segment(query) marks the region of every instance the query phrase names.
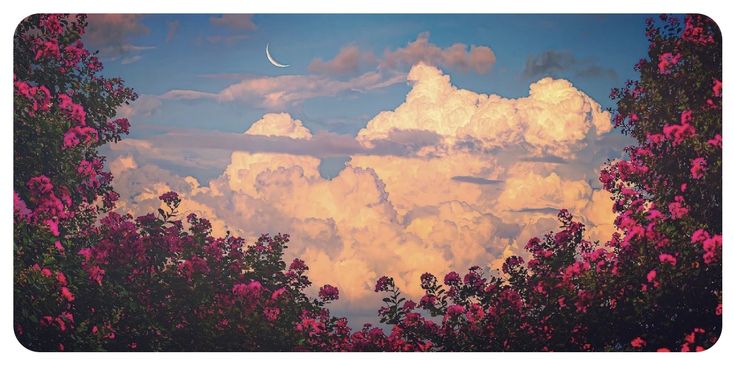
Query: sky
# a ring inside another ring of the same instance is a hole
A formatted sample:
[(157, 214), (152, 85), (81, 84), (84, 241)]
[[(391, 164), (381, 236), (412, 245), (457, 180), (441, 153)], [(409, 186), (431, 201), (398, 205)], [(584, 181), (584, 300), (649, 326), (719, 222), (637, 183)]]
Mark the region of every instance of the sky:
[[(556, 211), (566, 208), (588, 226), (588, 238), (605, 242), (614, 230), (610, 196), (599, 188), (598, 171), (605, 160), (619, 158), (629, 140), (611, 128), (609, 90), (636, 76), (632, 67), (646, 52), (643, 15), (126, 15), (90, 15), (85, 44), (100, 51), (106, 76), (120, 76), (140, 95), (136, 103), (118, 108), (118, 115), (131, 119), (132, 131), (128, 138), (102, 150), (115, 177), (114, 186), (122, 197), (118, 210), (142, 215), (160, 206), (157, 195), (176, 189), (184, 198), (182, 209), (211, 219), (216, 235), (231, 231), (252, 241), (261, 233), (290, 232), (292, 239), (287, 258), (301, 257), (308, 263), (315, 287), (328, 283), (339, 286), (342, 299), (331, 306), (334, 312), (357, 320), (373, 318), (380, 299), (373, 291), (376, 278), (390, 274), (407, 295), (420, 299), (419, 276), (426, 271), (441, 275), (478, 265), (491, 272), (509, 255), (522, 255), (526, 240), (557, 228)], [(266, 44), (275, 60), (290, 67), (275, 67), (265, 55)]]

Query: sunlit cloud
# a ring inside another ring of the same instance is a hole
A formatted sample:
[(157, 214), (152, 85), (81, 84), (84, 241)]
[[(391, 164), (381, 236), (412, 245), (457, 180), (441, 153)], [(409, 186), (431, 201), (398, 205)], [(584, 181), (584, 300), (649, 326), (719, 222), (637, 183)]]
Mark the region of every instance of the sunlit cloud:
[[(465, 270), (474, 264), (496, 269), (507, 255), (525, 254), (522, 248), (531, 236), (557, 228), (556, 208), (567, 208), (589, 227), (588, 238), (600, 239), (614, 230), (609, 194), (596, 189), (590, 182), (604, 158), (590, 150), (606, 143), (611, 122), (596, 102), (564, 80), (543, 79), (531, 85), (529, 96), (515, 99), (477, 93), (452, 86), (449, 77), (433, 66), (421, 64), (412, 67), (408, 77), (412, 87), (402, 105), (373, 117), (356, 137), (325, 132), (311, 132), (301, 121), (286, 113), (268, 113), (242, 133), (171, 131), (146, 140), (132, 141), (111, 152), (111, 166), (117, 171), (115, 186), (124, 198), (123, 211), (142, 212), (161, 205), (156, 196), (171, 188), (183, 195), (182, 211), (200, 212), (212, 220), (216, 235), (229, 231), (251, 239), (264, 232), (287, 232), (293, 237), (287, 255), (304, 258), (312, 269), (311, 276), (315, 284), (331, 283), (340, 287), (343, 300), (336, 304), (338, 309), (354, 311), (373, 306), (378, 299), (371, 286), (379, 275), (391, 275), (406, 293), (417, 296), (420, 275), (425, 272), (444, 273), (448, 270)], [(197, 178), (161, 169), (162, 156), (170, 156), (171, 162), (183, 151), (216, 151), (227, 154), (217, 176), (203, 185)], [(323, 178), (318, 170), (323, 156), (350, 156), (343, 169), (331, 179)], [(468, 136), (492, 150), (466, 147)], [(267, 80), (260, 86), (267, 89), (274, 80)], [(210, 96), (216, 100), (224, 96), (219, 93)]]

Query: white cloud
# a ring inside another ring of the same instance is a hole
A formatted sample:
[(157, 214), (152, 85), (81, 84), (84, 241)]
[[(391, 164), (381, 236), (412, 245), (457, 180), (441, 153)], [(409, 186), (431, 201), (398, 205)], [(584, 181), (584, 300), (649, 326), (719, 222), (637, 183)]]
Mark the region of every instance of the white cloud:
[(293, 118), (287, 113), (269, 113), (264, 115), (261, 119), (254, 123), (244, 134), (268, 136), (277, 136), (288, 137), (296, 139), (311, 139), (312, 137), (311, 131), (304, 127), (301, 121)]
[(468, 139), (484, 148), (505, 148), (509, 146), (523, 145), (535, 155), (551, 155), (570, 158), (590, 140), (609, 132), (611, 128), (609, 113), (601, 110), (601, 106), (567, 81), (545, 78), (531, 85), (528, 97), (513, 99), (504, 98), (497, 95), (487, 95), (457, 88), (450, 83), (450, 78), (435, 67), (420, 64), (413, 67), (408, 75), (408, 80), (414, 85), (403, 103), (393, 111), (382, 111), (360, 131), (357, 140), (370, 147), (373, 140), (389, 138), (390, 133), (395, 130), (427, 130), (445, 137), (452, 143)]

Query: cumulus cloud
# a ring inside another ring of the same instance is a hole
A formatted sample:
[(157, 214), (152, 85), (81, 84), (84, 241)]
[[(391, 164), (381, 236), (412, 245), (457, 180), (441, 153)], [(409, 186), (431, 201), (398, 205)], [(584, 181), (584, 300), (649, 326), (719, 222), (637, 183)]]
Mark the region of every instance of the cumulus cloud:
[(394, 50), (386, 50), (380, 64), (381, 67), (392, 68), (403, 66), (411, 66), (420, 62), (431, 65), (456, 69), (462, 71), (471, 71), (481, 74), (488, 73), (496, 61), (495, 55), (491, 48), (484, 46), (470, 46), (460, 43), (456, 43), (446, 48), (442, 48), (429, 42), (429, 32), (424, 32), (419, 34), (416, 40), (410, 43), (405, 47)]
[(288, 113), (268, 113), (263, 116), (263, 118), (255, 122), (245, 133), (251, 135), (274, 136), (290, 137), (296, 139), (311, 139), (312, 137), (311, 131), (304, 127), (301, 121), (293, 118)]
[(528, 56), (523, 72), (523, 75), (528, 78), (551, 75), (557, 76), (560, 73), (569, 72), (578, 77), (586, 77), (590, 78), (601, 77), (616, 79), (618, 75), (614, 69), (603, 67), (588, 59), (579, 59), (574, 55), (567, 51), (549, 50), (536, 55), (532, 55)]
[[(587, 151), (609, 131), (609, 119), (593, 100), (564, 80), (544, 79), (531, 85), (528, 97), (511, 99), (459, 89), (437, 68), (420, 63), (408, 74), (413, 86), (404, 103), (393, 110), (377, 114), (356, 137), (312, 132), (299, 120), (286, 113), (267, 113), (242, 133), (222, 135), (170, 134), (146, 141), (124, 140), (114, 152), (110, 165), (116, 175), (115, 188), (122, 194), (122, 210), (140, 214), (161, 205), (156, 196), (170, 188), (179, 191), (185, 200), (180, 210), (196, 212), (212, 220), (216, 235), (228, 231), (253, 239), (261, 233), (288, 232), (293, 238), (286, 255), (307, 260), (315, 286), (331, 283), (339, 287), (343, 299), (334, 305), (342, 312), (355, 313), (379, 303), (379, 294), (374, 293), (374, 282), (380, 275), (391, 275), (407, 295), (420, 295), (420, 275), (426, 271), (441, 275), (451, 270), (463, 271), (476, 264), (495, 270), (508, 255), (525, 254), (522, 248), (529, 238), (558, 228), (557, 209), (567, 208), (589, 227), (588, 238), (604, 240), (614, 231), (610, 194), (594, 189), (590, 183), (604, 159), (602, 154), (587, 153), (580, 157), (573, 152)], [(142, 159), (185, 151), (186, 146), (222, 151), (231, 150), (218, 176), (204, 184), (194, 177), (164, 169), (160, 162)], [(334, 154), (351, 157), (335, 177), (325, 180), (319, 172), (320, 158), (330, 148)], [(337, 147), (324, 147), (333, 142)]]
[(131, 39), (135, 37), (147, 34), (149, 30), (141, 21), (143, 15), (135, 14), (90, 14), (87, 19), (88, 21), (88, 26), (83, 37), (84, 41), (88, 43), (91, 48), (99, 50), (101, 56), (111, 60), (122, 59), (129, 63), (135, 62), (143, 57), (138, 53), (147, 50), (153, 49), (156, 47), (135, 45), (131, 43)]
[(602, 110), (600, 105), (567, 81), (548, 78), (542, 79), (530, 85), (529, 97), (514, 99), (504, 98), (497, 95), (488, 95), (457, 88), (450, 83), (450, 78), (435, 67), (419, 64), (412, 68), (407, 78), (413, 85), (404, 103), (394, 110), (381, 112), (360, 131), (357, 138), (362, 143), (370, 147), (373, 140), (389, 138), (390, 133), (395, 130), (427, 130), (448, 138), (453, 144), (470, 142), (473, 146), (488, 149), (504, 148), (517, 145), (524, 146), (535, 156), (549, 155), (559, 157), (570, 157), (592, 139), (609, 132), (612, 127), (609, 113)]

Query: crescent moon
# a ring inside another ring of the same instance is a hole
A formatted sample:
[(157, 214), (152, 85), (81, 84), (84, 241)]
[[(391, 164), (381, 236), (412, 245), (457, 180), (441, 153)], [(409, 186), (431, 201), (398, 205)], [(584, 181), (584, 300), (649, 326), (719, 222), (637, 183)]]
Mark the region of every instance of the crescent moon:
[(277, 67), (284, 68), (288, 67), (291, 65), (283, 64), (282, 64), (276, 61), (271, 55), (269, 51), (269, 44), (270, 43), (266, 44), (266, 55), (268, 59), (271, 64)]

